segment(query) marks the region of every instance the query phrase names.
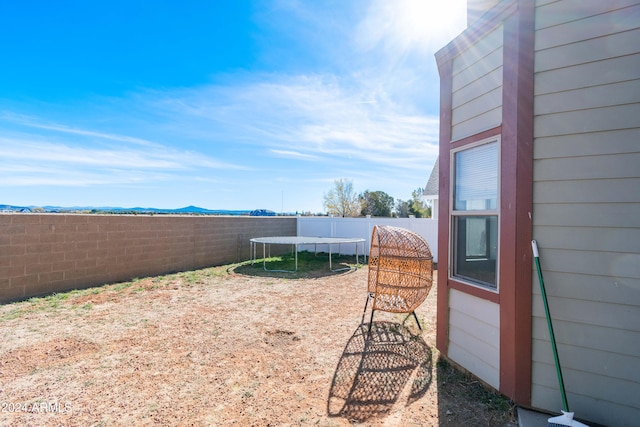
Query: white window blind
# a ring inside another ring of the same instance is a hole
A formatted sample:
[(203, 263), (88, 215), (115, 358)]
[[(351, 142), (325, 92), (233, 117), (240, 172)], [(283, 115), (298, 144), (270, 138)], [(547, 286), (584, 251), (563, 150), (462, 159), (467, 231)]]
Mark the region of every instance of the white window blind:
[(497, 206), (498, 186), (498, 142), (493, 142), (455, 153), (455, 169), (454, 210), (495, 210)]

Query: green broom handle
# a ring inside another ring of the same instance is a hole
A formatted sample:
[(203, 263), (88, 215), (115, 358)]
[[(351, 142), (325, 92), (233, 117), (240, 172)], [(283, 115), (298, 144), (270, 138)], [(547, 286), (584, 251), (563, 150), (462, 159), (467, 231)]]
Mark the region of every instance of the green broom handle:
[(555, 363), (560, 389), (563, 405), (565, 412), (569, 412), (569, 410), (563, 378), (559, 360), (555, 337), (550, 314), (544, 282), (539, 259), (539, 255), (536, 241), (532, 239), (532, 246), (541, 292), (546, 316)]

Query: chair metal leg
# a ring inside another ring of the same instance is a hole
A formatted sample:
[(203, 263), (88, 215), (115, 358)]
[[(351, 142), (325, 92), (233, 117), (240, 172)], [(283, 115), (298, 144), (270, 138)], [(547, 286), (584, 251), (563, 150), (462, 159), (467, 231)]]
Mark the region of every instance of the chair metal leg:
[(366, 300), (362, 318), (361, 323), (362, 325), (364, 322), (364, 320), (366, 312), (368, 305), (370, 299), (373, 299), (374, 295), (370, 291), (367, 295), (367, 299)]
[(415, 311), (413, 311), (406, 316), (403, 322), (403, 324), (413, 315), (414, 318), (420, 331), (422, 331), (422, 327), (421, 326)]
[(367, 296), (363, 312), (361, 323), (362, 324), (364, 323), (365, 313), (366, 315), (366, 310), (368, 306), (368, 304), (370, 297), (368, 294)]
[(414, 317), (420, 331), (422, 331), (422, 329), (417, 316), (414, 310), (412, 313)]
[(374, 314), (375, 310), (372, 309), (371, 314), (370, 321), (368, 329), (369, 334), (370, 334), (372, 326)]

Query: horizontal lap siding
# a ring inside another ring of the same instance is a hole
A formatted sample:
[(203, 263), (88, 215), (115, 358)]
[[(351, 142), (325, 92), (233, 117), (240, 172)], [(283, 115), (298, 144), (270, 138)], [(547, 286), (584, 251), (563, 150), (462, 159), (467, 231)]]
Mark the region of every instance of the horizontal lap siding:
[[(564, 250), (579, 251), (592, 251), (598, 254), (602, 251), (614, 254), (624, 254), (633, 253), (638, 249), (636, 242), (640, 241), (640, 228), (629, 226), (620, 228), (619, 223), (612, 226), (597, 226), (589, 224), (589, 226), (572, 225), (566, 226), (548, 226), (540, 227), (536, 237), (540, 240), (545, 242), (550, 248), (563, 248)], [(568, 236), (563, 235), (568, 231), (571, 232), (571, 230), (575, 231)]]
[(636, 80), (606, 84), (587, 88), (583, 88), (541, 95), (538, 95), (538, 102), (535, 107), (535, 114), (541, 116), (547, 114), (576, 111), (581, 109), (586, 104), (592, 109), (597, 109), (622, 105), (631, 104), (637, 101), (637, 97), (640, 92), (640, 82)]
[[(582, 40), (597, 36), (605, 36), (612, 33), (612, 28), (618, 31), (615, 19), (624, 9), (638, 5), (637, 0), (616, 0), (598, 1), (572, 0), (536, 0), (535, 26), (537, 31), (557, 26), (566, 26), (576, 22), (580, 30), (573, 30), (578, 40)], [(592, 26), (592, 19), (603, 14), (608, 23), (604, 29), (599, 29)], [(557, 45), (563, 43), (560, 40), (556, 42), (549, 40), (549, 46)]]
[[(549, 158), (550, 159), (561, 157), (574, 157), (576, 153), (582, 156), (607, 155), (612, 153), (621, 154), (628, 153), (633, 154), (638, 152), (638, 140), (640, 140), (640, 129), (635, 129), (610, 130), (585, 134), (563, 135), (552, 135), (545, 137), (537, 136), (535, 141), (534, 150), (534, 157), (540, 160)], [(606, 139), (607, 143), (603, 145), (602, 140)]]
[[(607, 36), (611, 32), (612, 24), (618, 32), (636, 30), (640, 7), (635, 1), (614, 2), (609, 0), (605, 2), (601, 2), (603, 7), (609, 11), (605, 10), (599, 14), (589, 14), (580, 18), (575, 9), (571, 11), (571, 16), (577, 20), (575, 26), (562, 21), (566, 19), (567, 14), (561, 15), (557, 9), (558, 4), (547, 6), (557, 8), (551, 12), (542, 7), (538, 7), (536, 19), (537, 32), (535, 38), (536, 49), (541, 50), (556, 46), (561, 46), (576, 42), (580, 42), (594, 38)], [(562, 25), (556, 25), (558, 19)], [(572, 31), (566, 31), (569, 26)], [(589, 5), (590, 9), (595, 5)]]
[(499, 305), (456, 290), (450, 290), (449, 335), (448, 357), (493, 387), (499, 390), (500, 382), (500, 320)]
[(503, 27), (499, 26), (474, 45), (474, 46), (456, 57), (453, 61), (452, 102), (452, 140), (457, 140), (500, 125), (502, 121), (502, 89)]
[[(541, 137), (553, 135), (567, 135), (579, 133), (600, 132), (611, 130), (628, 129), (634, 129), (640, 126), (640, 104), (636, 103), (613, 106), (598, 108), (541, 115), (536, 116), (536, 121), (535, 126), (537, 134)], [(602, 138), (606, 138), (605, 134)], [(638, 70), (640, 70), (640, 64)]]
[[(568, 400), (571, 410), (576, 412), (576, 416), (592, 421), (598, 413), (600, 418), (607, 421), (609, 426), (636, 426), (637, 412), (633, 405), (635, 399), (630, 399), (625, 386), (633, 386), (633, 382), (621, 380), (617, 380), (614, 384), (605, 377), (586, 372), (574, 371), (570, 369), (563, 369), (566, 384), (572, 388), (568, 390)], [(533, 366), (532, 376), (538, 379), (538, 383), (532, 391), (532, 400), (540, 403), (539, 407), (552, 408), (557, 413), (562, 408), (560, 395), (557, 389), (557, 379), (553, 362), (549, 364), (538, 363)], [(607, 395), (609, 399), (605, 400), (594, 397), (592, 387), (595, 383), (604, 385), (597, 392)]]
[[(463, 125), (460, 124), (470, 117), (476, 118), (482, 114), (493, 112), (500, 113), (502, 104), (502, 92), (501, 87), (497, 87), (479, 97), (469, 101), (454, 109), (452, 115), (452, 119), (454, 123), (458, 123), (458, 128), (461, 129)], [(468, 130), (473, 132), (473, 127)]]
[[(536, 11), (534, 111), (534, 236), (539, 243), (541, 259), (571, 409), (581, 416), (595, 422), (610, 424), (614, 413), (615, 425), (634, 425), (640, 414), (640, 317), (640, 2), (625, 0), (590, 2), (565, 0), (561, 1), (538, 1)], [(532, 406), (557, 411), (560, 399), (539, 286), (534, 286), (533, 327)]]
[(626, 228), (636, 228), (640, 227), (640, 203), (625, 204), (624, 209), (621, 209), (617, 204), (607, 203), (593, 204), (589, 202), (583, 203), (575, 203), (567, 204), (563, 203), (553, 204), (540, 204), (536, 205), (536, 222), (538, 232), (542, 232), (550, 226), (571, 227), (617, 227), (621, 224), (625, 224)]
[[(537, 52), (535, 64), (535, 72), (543, 72), (547, 70), (555, 70), (559, 68), (576, 66), (576, 64), (586, 64), (617, 57), (621, 57), (637, 53), (637, 41), (640, 36), (640, 29), (629, 30), (606, 37), (598, 37), (553, 48), (551, 47)], [(571, 31), (571, 29), (567, 29), (564, 31)]]

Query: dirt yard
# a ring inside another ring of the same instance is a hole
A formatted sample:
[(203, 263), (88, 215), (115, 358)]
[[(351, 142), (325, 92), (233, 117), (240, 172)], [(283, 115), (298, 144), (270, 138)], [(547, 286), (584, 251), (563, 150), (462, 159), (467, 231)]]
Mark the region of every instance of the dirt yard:
[(261, 266), (237, 265), (144, 279), (0, 306), (0, 426), (48, 425), (97, 426), (123, 425), (268, 426), (300, 425), (341, 426), (356, 424), (375, 426), (496, 426), (515, 425), (511, 404), (439, 359), (435, 344), (435, 288), (417, 313), (424, 330), (421, 334), (412, 318), (384, 313), (376, 313), (371, 338), (366, 341), (361, 321), (365, 298), (367, 268), (335, 274), (324, 270), (311, 274), (263, 273)]

